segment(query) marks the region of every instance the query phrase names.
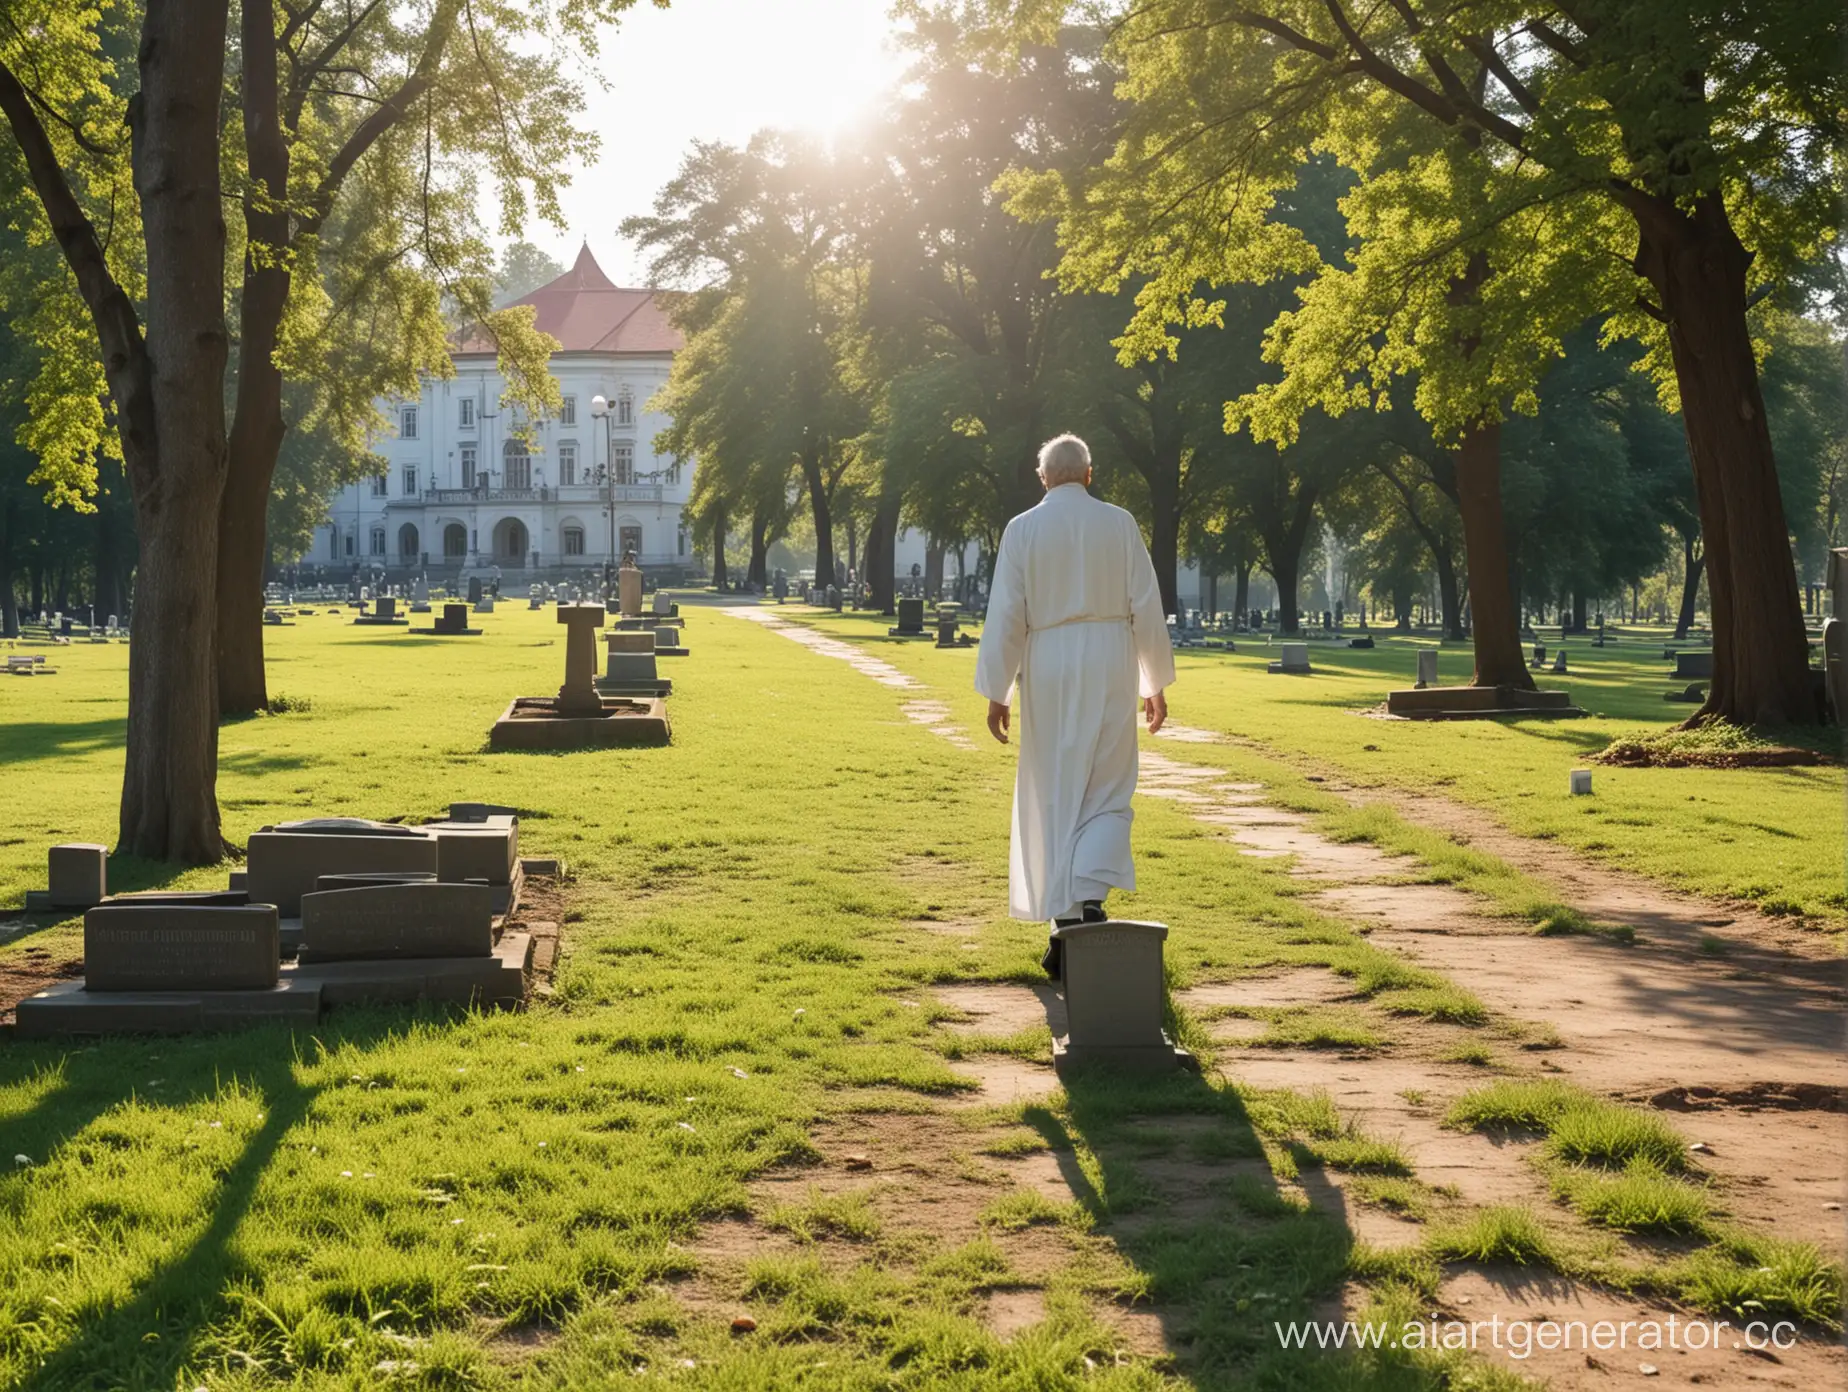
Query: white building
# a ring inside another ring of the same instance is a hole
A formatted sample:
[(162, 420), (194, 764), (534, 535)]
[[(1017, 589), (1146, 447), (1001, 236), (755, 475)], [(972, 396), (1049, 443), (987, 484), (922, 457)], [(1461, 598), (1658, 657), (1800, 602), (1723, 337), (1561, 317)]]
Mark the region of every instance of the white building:
[[(526, 440), (516, 434), (517, 416), (500, 402), (505, 386), (492, 344), (477, 336), (462, 338), (452, 352), (457, 375), (447, 381), (428, 379), (418, 400), (380, 403), (396, 429), (376, 447), (387, 462), (386, 472), (339, 491), (305, 564), (453, 573), (497, 567), (503, 572), (594, 569), (633, 550), (646, 570), (688, 573), (703, 569), (681, 518), (693, 472), (654, 454), (653, 437), (668, 423), (646, 405), (666, 379), (681, 339), (653, 292), (613, 286), (585, 246), (569, 272), (514, 303), (536, 307), (536, 327), (561, 341), (550, 363), (564, 400), (555, 418), (537, 421)], [(601, 418), (592, 412), (597, 396), (609, 403)]]

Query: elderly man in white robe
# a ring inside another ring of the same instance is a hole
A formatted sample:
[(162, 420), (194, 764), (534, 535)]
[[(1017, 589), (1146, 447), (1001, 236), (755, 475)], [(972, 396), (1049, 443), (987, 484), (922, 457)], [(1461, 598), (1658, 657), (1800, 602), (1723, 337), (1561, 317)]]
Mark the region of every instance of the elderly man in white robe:
[(1053, 980), (1063, 975), (1058, 926), (1107, 919), (1103, 904), (1110, 888), (1135, 889), (1130, 837), (1138, 764), (1136, 718), (1139, 698), (1151, 734), (1160, 729), (1167, 715), (1164, 689), (1175, 681), (1173, 657), (1156, 575), (1137, 522), (1128, 512), (1090, 496), (1091, 458), (1084, 441), (1066, 434), (1041, 447), (1038, 473), (1047, 493), (1039, 504), (1009, 522), (999, 549), (977, 661), (976, 689), (989, 700), (988, 725), (997, 741), (1008, 743), (1013, 692), (1020, 693), (1022, 728), (1011, 827), (1009, 907), (1015, 919), (1052, 922), (1053, 931), (1043, 963)]

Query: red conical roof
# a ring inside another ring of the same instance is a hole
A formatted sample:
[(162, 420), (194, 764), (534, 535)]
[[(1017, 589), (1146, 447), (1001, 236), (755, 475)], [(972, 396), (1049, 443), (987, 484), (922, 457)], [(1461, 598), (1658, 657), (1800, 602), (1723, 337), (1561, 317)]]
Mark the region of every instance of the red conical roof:
[[(569, 272), (511, 303), (535, 307), (535, 327), (559, 340), (561, 352), (640, 353), (675, 352), (683, 342), (652, 290), (619, 288), (603, 273), (586, 241)], [(457, 353), (494, 352), (493, 341), (473, 327), (465, 332), (454, 348)]]

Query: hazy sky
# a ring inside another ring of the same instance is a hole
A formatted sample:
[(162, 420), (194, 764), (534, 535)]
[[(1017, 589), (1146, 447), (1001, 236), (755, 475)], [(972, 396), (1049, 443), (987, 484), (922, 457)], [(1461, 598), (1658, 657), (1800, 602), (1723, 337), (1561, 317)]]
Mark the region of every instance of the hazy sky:
[(889, 44), (888, 0), (677, 0), (664, 12), (640, 0), (615, 33), (608, 35), (598, 60), (608, 90), (588, 84), (589, 122), (604, 140), (598, 165), (575, 174), (563, 201), (568, 227), (561, 233), (540, 222), (530, 226), (526, 237), (568, 265), (586, 236), (606, 273), (621, 284), (638, 285), (646, 278), (639, 258), (614, 229), (629, 214), (650, 212), (656, 191), (677, 171), (684, 153), (696, 138), (741, 142), (763, 126), (802, 128), (827, 133), (848, 127), (891, 85), (901, 66)]

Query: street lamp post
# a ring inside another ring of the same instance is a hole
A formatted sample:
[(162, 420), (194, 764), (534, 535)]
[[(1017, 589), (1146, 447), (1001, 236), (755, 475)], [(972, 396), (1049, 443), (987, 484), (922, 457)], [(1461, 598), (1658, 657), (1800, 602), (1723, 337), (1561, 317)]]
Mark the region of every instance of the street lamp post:
[(605, 569), (605, 588), (615, 584), (613, 569), (616, 559), (616, 517), (614, 505), (614, 478), (612, 458), (613, 452), (611, 405), (607, 398), (599, 394), (592, 397), (591, 406), (593, 417), (602, 422), (605, 446), (604, 459), (598, 468), (605, 491), (606, 514), (608, 521), (608, 558)]

